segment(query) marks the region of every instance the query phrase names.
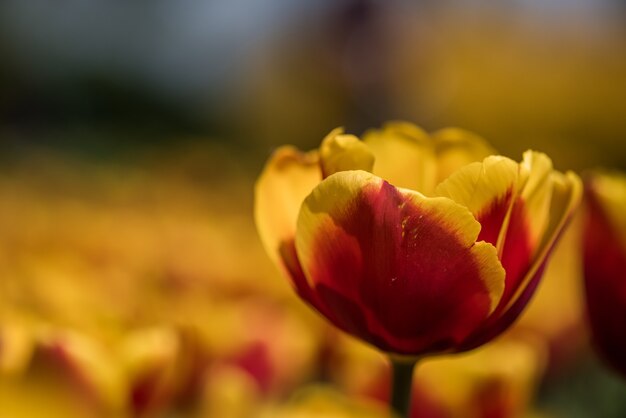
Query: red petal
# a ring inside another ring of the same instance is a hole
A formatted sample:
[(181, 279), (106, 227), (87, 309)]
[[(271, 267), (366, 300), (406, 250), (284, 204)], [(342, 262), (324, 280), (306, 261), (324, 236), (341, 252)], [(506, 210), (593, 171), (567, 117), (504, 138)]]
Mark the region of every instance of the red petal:
[(500, 303), (500, 308), (504, 308), (509, 302), (531, 266), (531, 261), (534, 249), (531, 242), (529, 233), (530, 229), (529, 224), (530, 221), (526, 213), (524, 201), (518, 197), (512, 209), (501, 256), (502, 264), (506, 272), (505, 287), (504, 293)]
[[(492, 310), (494, 293), (500, 296), (503, 272), (493, 246), (487, 243), (473, 244), (480, 227), (467, 209), (445, 198), (429, 199), (415, 193), (398, 189), (372, 175), (361, 172), (344, 172), (328, 178), (316, 189), (327, 188), (309, 196), (304, 205), (309, 211), (299, 217), (296, 244), (304, 272), (336, 325), (384, 350), (404, 354), (412, 354), (451, 349), (479, 325)], [(330, 180), (338, 184), (322, 186)], [(345, 200), (338, 203), (336, 196), (341, 196)], [(314, 225), (307, 229), (307, 221)]]

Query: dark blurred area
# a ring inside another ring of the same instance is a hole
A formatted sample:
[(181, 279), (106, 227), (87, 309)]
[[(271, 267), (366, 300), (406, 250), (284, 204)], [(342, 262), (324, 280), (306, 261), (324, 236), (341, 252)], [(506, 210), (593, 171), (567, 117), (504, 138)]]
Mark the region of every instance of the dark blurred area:
[(267, 151), (282, 142), (312, 147), (331, 129), (341, 125), (356, 133), (390, 119), (408, 119), (430, 130), (452, 125), (479, 132), (512, 158), (529, 146), (555, 155), (557, 165), (569, 165), (580, 169), (594, 165), (626, 166), (626, 123), (621, 102), (626, 91), (625, 6), (623, 2), (582, 0), (431, 2), (349, 0), (326, 2), (261, 1), (103, 2), (7, 0), (0, 5), (0, 137), (7, 150), (35, 144), (105, 155), (127, 147), (169, 145), (188, 139), (220, 143), (249, 155)]

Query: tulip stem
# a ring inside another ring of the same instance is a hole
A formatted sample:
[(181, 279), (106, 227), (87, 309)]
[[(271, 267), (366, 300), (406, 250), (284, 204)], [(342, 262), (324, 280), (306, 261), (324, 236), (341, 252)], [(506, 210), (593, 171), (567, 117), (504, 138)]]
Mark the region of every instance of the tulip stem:
[(400, 417), (409, 417), (411, 402), (412, 387), (413, 377), (413, 373), (416, 363), (415, 361), (400, 361), (393, 359), (391, 360), (392, 370), (391, 403), (391, 407), (396, 414)]

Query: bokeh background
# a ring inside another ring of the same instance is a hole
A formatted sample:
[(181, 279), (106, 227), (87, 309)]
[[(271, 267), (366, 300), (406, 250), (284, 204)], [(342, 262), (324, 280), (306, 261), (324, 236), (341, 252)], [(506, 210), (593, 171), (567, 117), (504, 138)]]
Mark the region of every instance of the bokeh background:
[[(389, 373), (380, 355), (328, 327), (296, 299), (286, 281), (261, 250), (252, 220), (253, 183), (272, 150), (285, 142), (312, 149), (333, 127), (342, 126), (355, 135), (390, 120), (409, 120), (430, 131), (454, 125), (481, 134), (503, 154), (518, 160), (528, 147), (549, 153), (558, 169), (626, 168), (626, 3), (619, 0), (402, 1), (191, 0), (150, 2), (3, 0), (0, 11), (0, 417), (249, 417), (380, 416)], [(420, 418), (626, 417), (626, 385), (598, 361), (589, 347), (580, 290), (577, 219), (554, 259), (536, 299), (520, 323), (506, 337), (465, 358), (426, 361), (416, 377)]]

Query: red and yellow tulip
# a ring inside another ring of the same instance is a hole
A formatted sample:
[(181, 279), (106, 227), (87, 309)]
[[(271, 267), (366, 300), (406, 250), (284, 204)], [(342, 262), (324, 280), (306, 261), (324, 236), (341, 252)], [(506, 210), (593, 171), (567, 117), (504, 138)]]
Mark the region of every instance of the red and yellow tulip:
[(626, 216), (626, 177), (622, 174), (608, 174), (594, 173), (587, 182), (586, 211), (584, 230), (584, 267), (587, 308), (593, 339), (596, 347), (607, 362), (617, 370), (626, 376), (626, 310)]
[(298, 294), (336, 326), (385, 352), (405, 356), (468, 350), (483, 344), (501, 333), (516, 319), (532, 295), (539, 281), (549, 254), (581, 196), (581, 182), (575, 174), (554, 172), (550, 158), (540, 152), (527, 151), (520, 163), (494, 153), (483, 140), (464, 131), (449, 129), (429, 135), (409, 123), (390, 123), (382, 129), (367, 132), (361, 140), (336, 129), (326, 137), (318, 150), (304, 153), (290, 146), (279, 148), (269, 160), (256, 185), (255, 217), (261, 238), (270, 255), (287, 271)]

